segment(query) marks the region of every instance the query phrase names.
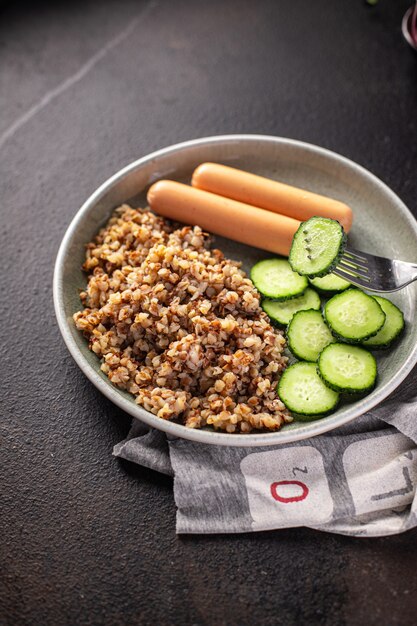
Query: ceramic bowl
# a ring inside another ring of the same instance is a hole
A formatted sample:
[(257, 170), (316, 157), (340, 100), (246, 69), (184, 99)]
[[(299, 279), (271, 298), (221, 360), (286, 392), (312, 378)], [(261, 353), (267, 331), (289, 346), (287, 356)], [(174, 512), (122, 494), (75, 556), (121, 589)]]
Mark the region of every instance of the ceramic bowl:
[[(214, 161), (234, 166), (338, 199), (350, 205), (354, 211), (355, 220), (348, 242), (355, 248), (384, 256), (415, 262), (417, 258), (417, 222), (401, 200), (381, 181), (362, 167), (339, 155), (316, 146), (284, 138), (250, 135), (230, 135), (206, 138), (190, 141), (159, 150), (132, 163), (118, 172), (97, 189), (78, 211), (65, 234), (57, 257), (54, 278), (54, 302), (58, 324), (67, 347), (81, 369), (95, 386), (113, 402), (128, 413), (151, 426), (172, 435), (208, 444), (238, 446), (264, 446), (281, 444), (315, 436), (343, 425), (376, 406), (394, 390), (408, 374), (417, 360), (417, 326), (416, 321), (417, 283), (389, 297), (405, 312), (406, 331), (396, 346), (378, 354), (379, 379), (375, 390), (365, 397), (343, 405), (332, 415), (315, 421), (295, 422), (274, 433), (227, 434), (210, 430), (194, 430), (159, 418), (135, 404), (133, 396), (115, 387), (101, 371), (99, 359), (90, 351), (84, 338), (76, 329), (72, 319), (73, 313), (80, 309), (79, 290), (85, 287), (86, 278), (81, 269), (86, 245), (107, 221), (115, 207), (125, 202), (145, 207), (147, 187), (158, 179), (168, 178), (189, 182), (193, 168), (205, 161)], [(215, 244), (227, 255), (242, 262), (247, 271), (259, 259), (268, 256), (260, 250), (218, 237)]]
[(411, 34), (411, 24), (412, 18), (415, 8), (416, 7), (412, 6), (406, 12), (403, 18), (402, 23), (402, 33), (405, 40), (413, 50), (417, 51), (417, 42), (413, 38)]

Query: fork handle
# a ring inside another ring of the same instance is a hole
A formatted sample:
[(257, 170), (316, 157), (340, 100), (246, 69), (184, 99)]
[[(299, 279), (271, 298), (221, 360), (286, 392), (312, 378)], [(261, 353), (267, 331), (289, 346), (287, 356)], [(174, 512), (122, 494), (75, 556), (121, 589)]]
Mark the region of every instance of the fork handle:
[(411, 283), (417, 280), (417, 263), (412, 263), (400, 261), (393, 261), (394, 270), (396, 278), (399, 284), (401, 284), (401, 288), (406, 286)]

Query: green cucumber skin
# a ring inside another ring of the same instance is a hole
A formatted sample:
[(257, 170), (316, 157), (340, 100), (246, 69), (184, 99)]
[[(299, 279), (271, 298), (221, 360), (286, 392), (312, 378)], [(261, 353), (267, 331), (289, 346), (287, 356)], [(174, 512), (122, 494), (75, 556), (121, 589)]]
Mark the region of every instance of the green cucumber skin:
[(291, 415), (298, 419), (296, 419), (296, 421), (301, 422), (306, 422), (315, 421), (325, 417), (332, 413), (337, 409), (337, 405), (334, 405), (336, 406), (326, 413), (317, 414), (311, 415), (313, 414), (305, 414), (297, 413), (293, 411), (291, 411)]
[[(270, 313), (264, 308), (264, 303), (268, 303), (268, 301), (272, 301), (279, 302), (270, 298), (267, 298), (262, 301), (261, 305), (264, 311), (268, 316), (272, 323), (281, 329), (285, 329), (288, 325), (291, 320), (287, 321), (282, 321), (278, 319)], [(306, 288), (313, 292), (317, 295), (318, 301), (318, 305), (316, 309), (312, 306), (308, 309), (298, 309), (301, 310), (320, 310), (321, 303), (320, 298), (316, 291), (310, 287)], [(295, 296), (294, 299), (299, 297), (301, 296)], [(289, 298), (286, 300), (290, 300), (293, 298)], [(306, 293), (303, 292), (302, 296)], [(297, 311), (293, 314), (294, 314), (299, 311)]]
[[(287, 346), (290, 351), (294, 357), (301, 361), (305, 361), (304, 357), (299, 354), (293, 346), (291, 342), (291, 340), (287, 332), (286, 335)], [(310, 309), (308, 310), (312, 310), (314, 309)]]
[[(386, 300), (397, 310), (401, 317), (402, 323), (401, 327), (398, 330), (391, 338), (389, 341), (385, 342), (377, 343), (373, 343), (367, 344), (365, 340), (361, 340), (364, 342), (363, 345), (366, 349), (375, 350), (380, 350), (385, 349), (391, 346), (396, 341), (400, 338), (405, 329), (405, 324), (404, 315), (402, 311), (395, 305), (389, 300), (384, 298), (379, 299)], [(377, 301), (379, 304), (378, 298), (375, 298)], [(375, 335), (370, 338), (372, 339)]]
[[(297, 411), (291, 407), (291, 402), (285, 402), (281, 394), (282, 384), (285, 383), (285, 375), (289, 368), (287, 368), (283, 373), (278, 383), (277, 388), (278, 397), (285, 404), (286, 408), (290, 411), (292, 415), (300, 417), (300, 421), (303, 421), (303, 417), (307, 421), (318, 419), (325, 416), (330, 414), (335, 411), (340, 401), (340, 396), (337, 397), (334, 404), (327, 410), (315, 413), (313, 412), (303, 412)], [(291, 366), (292, 367), (296, 366), (300, 363), (306, 363), (304, 360), (303, 362), (299, 362)]]
[(328, 325), (334, 337), (340, 342), (352, 345), (361, 345), (363, 341), (372, 337), (376, 335), (382, 327), (382, 326), (375, 332), (370, 335), (365, 336), (367, 337), (362, 337), (358, 339), (347, 338), (342, 335), (341, 335), (335, 331), (334, 330), (329, 322), (327, 318), (325, 318)]
[(349, 396), (360, 394), (366, 395), (375, 388), (377, 381), (377, 376), (372, 384), (366, 387), (360, 389), (356, 389), (347, 387), (341, 387), (329, 382), (319, 369), (319, 360), (317, 370), (321, 378), (326, 385), (328, 387), (334, 391), (345, 394)]
[[(291, 340), (291, 329), (290, 327), (295, 317), (300, 313), (304, 313), (309, 311), (313, 311), (319, 313), (320, 311), (316, 309), (305, 309), (294, 314), (293, 318), (292, 318), (287, 327), (286, 337), (287, 345), (289, 349), (293, 355), (295, 357), (301, 361), (306, 361), (307, 359), (297, 351), (297, 349), (293, 346), (293, 342)], [(323, 318), (323, 322), (325, 325), (325, 321)], [(314, 362), (309, 360), (308, 360), (310, 362)]]
[(275, 327), (282, 331), (285, 330), (288, 324), (280, 321), (272, 317), (263, 309), (265, 313), (268, 317), (271, 324)]
[(335, 299), (346, 295), (350, 291), (361, 291), (363, 294), (362, 290), (354, 288), (349, 288), (337, 294), (326, 303), (323, 310), (323, 314), (324, 318), (332, 333), (337, 339), (344, 343), (352, 344), (353, 345), (358, 344), (376, 335), (381, 329), (385, 322), (386, 316), (381, 307), (380, 308), (384, 315), (384, 318), (382, 323), (377, 330), (368, 335), (357, 338), (348, 338), (342, 335), (335, 330), (332, 325), (326, 314), (326, 308), (330, 301)]
[[(399, 331), (389, 342), (378, 344), (362, 344), (365, 348), (373, 351), (377, 350), (383, 350), (393, 346), (394, 343), (401, 338), (402, 333), (403, 334), (405, 328), (405, 324)], [(372, 334), (371, 338), (374, 336)], [(366, 340), (361, 340), (364, 341)]]
[(293, 298), (302, 296), (305, 292), (308, 287), (308, 284), (302, 291), (292, 294), (285, 296), (278, 296), (280, 297), (267, 295), (265, 292), (261, 292), (260, 290), (255, 283), (251, 278), (252, 282), (254, 282), (255, 287), (264, 298), (270, 300), (277, 302), (284, 302)]
[[(264, 289), (261, 289), (258, 285), (259, 281), (254, 275), (257, 268), (265, 261), (270, 261), (274, 259), (266, 259), (263, 261), (259, 261), (254, 265), (252, 267), (250, 271), (250, 277), (256, 288), (264, 297), (274, 301), (281, 302), (303, 295), (306, 290), (309, 286), (308, 280), (306, 278), (302, 288), (298, 291), (293, 292), (285, 295), (276, 295), (276, 292), (268, 292)], [(280, 259), (278, 260), (286, 261), (286, 259)], [(299, 278), (303, 278), (300, 275)]]
[[(339, 404), (339, 400), (333, 407), (328, 410), (324, 412), (318, 413), (304, 413), (298, 412), (292, 409), (289, 403), (284, 403), (286, 407), (291, 413), (291, 415), (299, 418), (299, 421), (310, 421), (324, 417), (334, 412)], [(281, 401), (283, 402), (282, 398), (280, 397)], [(278, 396), (279, 394), (279, 388), (278, 390)]]
[(309, 279), (310, 285), (310, 286), (323, 296), (326, 296), (330, 298), (334, 295), (341, 293), (352, 287), (353, 286), (349, 283), (344, 287), (340, 289), (325, 289), (315, 284), (310, 280)]
[[(320, 377), (326, 385), (326, 386), (335, 391), (341, 393), (347, 394), (348, 396), (360, 394), (366, 395), (373, 389), (375, 388), (377, 381), (377, 363), (375, 358), (369, 350), (367, 350), (372, 357), (375, 370), (375, 375), (373, 380), (371, 384), (365, 387), (357, 388), (343, 386), (339, 386), (329, 381), (325, 375), (320, 368), (320, 360), (323, 353), (328, 346), (327, 346), (321, 353), (317, 362), (317, 371)], [(332, 347), (337, 346), (337, 344), (330, 344)]]
[(301, 235), (301, 230), (306, 222), (302, 222), (300, 226), (296, 232), (293, 238), (288, 259), (291, 266), (293, 270), (297, 272), (298, 274), (307, 276), (310, 278), (315, 278), (324, 276), (332, 272), (336, 267), (339, 261), (343, 254), (347, 241), (347, 236), (341, 224), (336, 220), (332, 220), (339, 224), (341, 231), (342, 236), (339, 247), (339, 251), (330, 264), (320, 271), (315, 273), (310, 273), (304, 272), (299, 269), (294, 269), (291, 262), (291, 254), (296, 243), (297, 235)]
[[(318, 413), (306, 413), (298, 412), (292, 409), (289, 403), (284, 403), (286, 407), (291, 413), (292, 416), (296, 416), (300, 418), (300, 421), (308, 421), (322, 418), (334, 412), (339, 404), (339, 399), (333, 407), (328, 410), (324, 412)], [(284, 402), (281, 397), (280, 398), (282, 402)], [(327, 384), (326, 382), (326, 386), (328, 386)], [(278, 392), (279, 395), (279, 389)]]
[(325, 290), (317, 286), (310, 283), (310, 286), (315, 289), (318, 293), (324, 297), (330, 298), (334, 295), (336, 295), (345, 291), (351, 287), (346, 287), (345, 289), (341, 290)]

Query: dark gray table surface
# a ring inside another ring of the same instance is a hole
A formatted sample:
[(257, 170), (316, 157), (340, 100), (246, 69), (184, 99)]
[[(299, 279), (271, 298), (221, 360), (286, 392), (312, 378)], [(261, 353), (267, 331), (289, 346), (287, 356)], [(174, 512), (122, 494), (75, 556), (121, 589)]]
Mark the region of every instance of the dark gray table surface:
[(299, 529), (238, 536), (177, 537), (171, 480), (111, 457), (112, 446), (126, 435), (131, 420), (96, 391), (71, 359), (56, 328), (51, 297), (52, 268), (60, 241), (77, 208), (99, 184), (122, 166), (150, 151), (179, 141), (214, 134), (242, 132), (286, 136), (322, 145), (361, 163), (389, 184), (417, 215), (417, 57), (401, 39), (400, 22), (410, 0), (382, 0), (372, 9), (360, 0), (245, 0), (73, 1), (64, 2), (2, 2), (0, 8), (0, 46), (1, 324), (1, 562), (0, 623), (5, 625), (148, 624), (238, 625), (255, 624), (329, 624), (406, 625), (415, 623), (417, 583), (417, 532), (389, 538), (360, 540)]

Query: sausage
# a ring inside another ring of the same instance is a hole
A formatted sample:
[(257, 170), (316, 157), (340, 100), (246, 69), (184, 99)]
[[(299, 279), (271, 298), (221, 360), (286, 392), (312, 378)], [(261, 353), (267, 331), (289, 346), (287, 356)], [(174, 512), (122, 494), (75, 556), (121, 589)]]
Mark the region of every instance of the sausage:
[(281, 255), (288, 256), (293, 237), (300, 224), (298, 220), (283, 215), (277, 214), (180, 183), (169, 180), (161, 180), (151, 186), (148, 191), (147, 199), (151, 209), (162, 216), (188, 224), (198, 225), (204, 230), (256, 247)]
[(350, 229), (354, 218), (351, 208), (342, 202), (276, 181), (230, 167), (214, 163), (202, 163), (194, 172), (192, 178), (192, 186), (271, 211), (304, 221), (315, 215), (334, 219), (339, 221), (347, 233)]

